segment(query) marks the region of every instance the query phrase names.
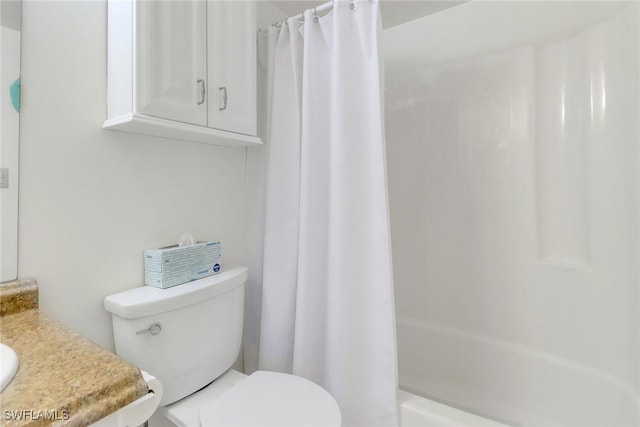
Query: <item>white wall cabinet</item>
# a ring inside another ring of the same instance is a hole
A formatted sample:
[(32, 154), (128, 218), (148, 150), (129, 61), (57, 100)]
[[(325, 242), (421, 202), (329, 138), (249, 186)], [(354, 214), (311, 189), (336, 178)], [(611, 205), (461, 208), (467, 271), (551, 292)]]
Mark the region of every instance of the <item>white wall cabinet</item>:
[(107, 119), (102, 127), (109, 129), (222, 145), (241, 146), (262, 144), (257, 136), (256, 113), (256, 70), (255, 1), (187, 0), (155, 1), (141, 0), (109, 0), (108, 44)]
[[(257, 135), (256, 98), (256, 70), (255, 3), (248, 1), (213, 1), (208, 2), (207, 14), (208, 30), (208, 81), (210, 85), (208, 119), (209, 126), (251, 135)], [(236, 53), (237, 52), (254, 52), (250, 55)]]
[(198, 125), (207, 126), (207, 106), (205, 97), (207, 66), (207, 4), (203, 1), (142, 1), (137, 3), (136, 18), (136, 79), (136, 111), (146, 115)]

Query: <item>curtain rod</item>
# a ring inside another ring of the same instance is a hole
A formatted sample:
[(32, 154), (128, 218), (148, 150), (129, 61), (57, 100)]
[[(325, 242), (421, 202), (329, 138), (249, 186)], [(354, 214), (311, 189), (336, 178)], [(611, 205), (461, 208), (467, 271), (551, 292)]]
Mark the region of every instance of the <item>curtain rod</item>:
[[(279, 27), (288, 19), (300, 19), (304, 20), (304, 12), (307, 10), (313, 10), (314, 21), (317, 22), (320, 13), (324, 13), (331, 9), (334, 5), (334, 0), (330, 0), (314, 8), (306, 9), (302, 12), (298, 14), (293, 16), (276, 22), (271, 25)], [(355, 0), (349, 0), (351, 10), (355, 10)], [(375, 2), (375, 0), (368, 0), (370, 4)], [(260, 29), (259, 31), (264, 31)]]
[[(314, 12), (314, 19), (318, 19), (318, 14), (323, 13), (327, 11), (333, 7), (333, 0), (330, 0), (316, 7), (312, 8)], [(306, 9), (300, 13), (291, 17), (276, 22), (271, 25), (280, 26), (287, 19), (304, 19), (304, 11), (309, 10), (310, 9)]]
[[(317, 16), (318, 13), (323, 13), (327, 11), (333, 7), (333, 0), (330, 0), (318, 6), (313, 8), (314, 12), (314, 16)], [(304, 13), (304, 10), (303, 12), (292, 17), (294, 19), (299, 19), (303, 17)]]

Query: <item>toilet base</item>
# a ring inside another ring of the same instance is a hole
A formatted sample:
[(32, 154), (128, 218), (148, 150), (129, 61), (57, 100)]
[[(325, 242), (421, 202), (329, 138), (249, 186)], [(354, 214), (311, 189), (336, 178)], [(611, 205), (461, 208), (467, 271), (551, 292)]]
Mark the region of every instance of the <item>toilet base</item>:
[(157, 409), (162, 396), (162, 384), (153, 376), (144, 371), (141, 371), (144, 381), (148, 383), (149, 393), (138, 399), (91, 425), (93, 427), (122, 427), (140, 425), (146, 422)]
[[(200, 409), (206, 406), (208, 402), (212, 401), (248, 376), (230, 368), (228, 371), (204, 388), (197, 392), (185, 398), (167, 406), (158, 408), (159, 416), (154, 417), (154, 419), (164, 418), (173, 423), (173, 426), (186, 427), (200, 426)], [(152, 419), (151, 427), (155, 427)], [(167, 427), (172, 425), (170, 423)]]

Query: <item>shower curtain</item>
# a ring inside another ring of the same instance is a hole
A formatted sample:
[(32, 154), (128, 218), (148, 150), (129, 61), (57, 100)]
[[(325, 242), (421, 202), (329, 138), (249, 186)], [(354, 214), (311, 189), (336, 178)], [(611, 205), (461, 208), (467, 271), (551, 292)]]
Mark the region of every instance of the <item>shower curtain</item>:
[(268, 51), (266, 131), (266, 182), (261, 321), (258, 363), (260, 369), (292, 373), (310, 379), (327, 389), (338, 401), (345, 426), (392, 426), (397, 424), (396, 403), (397, 374), (391, 255), (378, 47), (379, 25), (377, 2), (366, 1), (335, 1), (331, 13), (318, 18), (313, 10), (306, 11), (303, 19), (290, 18), (261, 37), (261, 48)]

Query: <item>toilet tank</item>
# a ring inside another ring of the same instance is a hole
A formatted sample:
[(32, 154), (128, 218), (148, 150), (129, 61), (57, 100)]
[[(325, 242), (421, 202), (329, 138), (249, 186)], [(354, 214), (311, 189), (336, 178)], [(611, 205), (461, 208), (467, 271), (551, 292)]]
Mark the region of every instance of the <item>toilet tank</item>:
[(234, 267), (216, 275), (166, 289), (144, 286), (109, 296), (104, 300), (104, 306), (112, 315), (116, 353), (122, 358), (159, 379), (165, 389), (159, 406), (168, 405), (198, 390), (214, 380), (230, 368), (237, 358), (241, 344), (243, 325), (244, 299), (244, 285), (248, 276), (246, 267)]

